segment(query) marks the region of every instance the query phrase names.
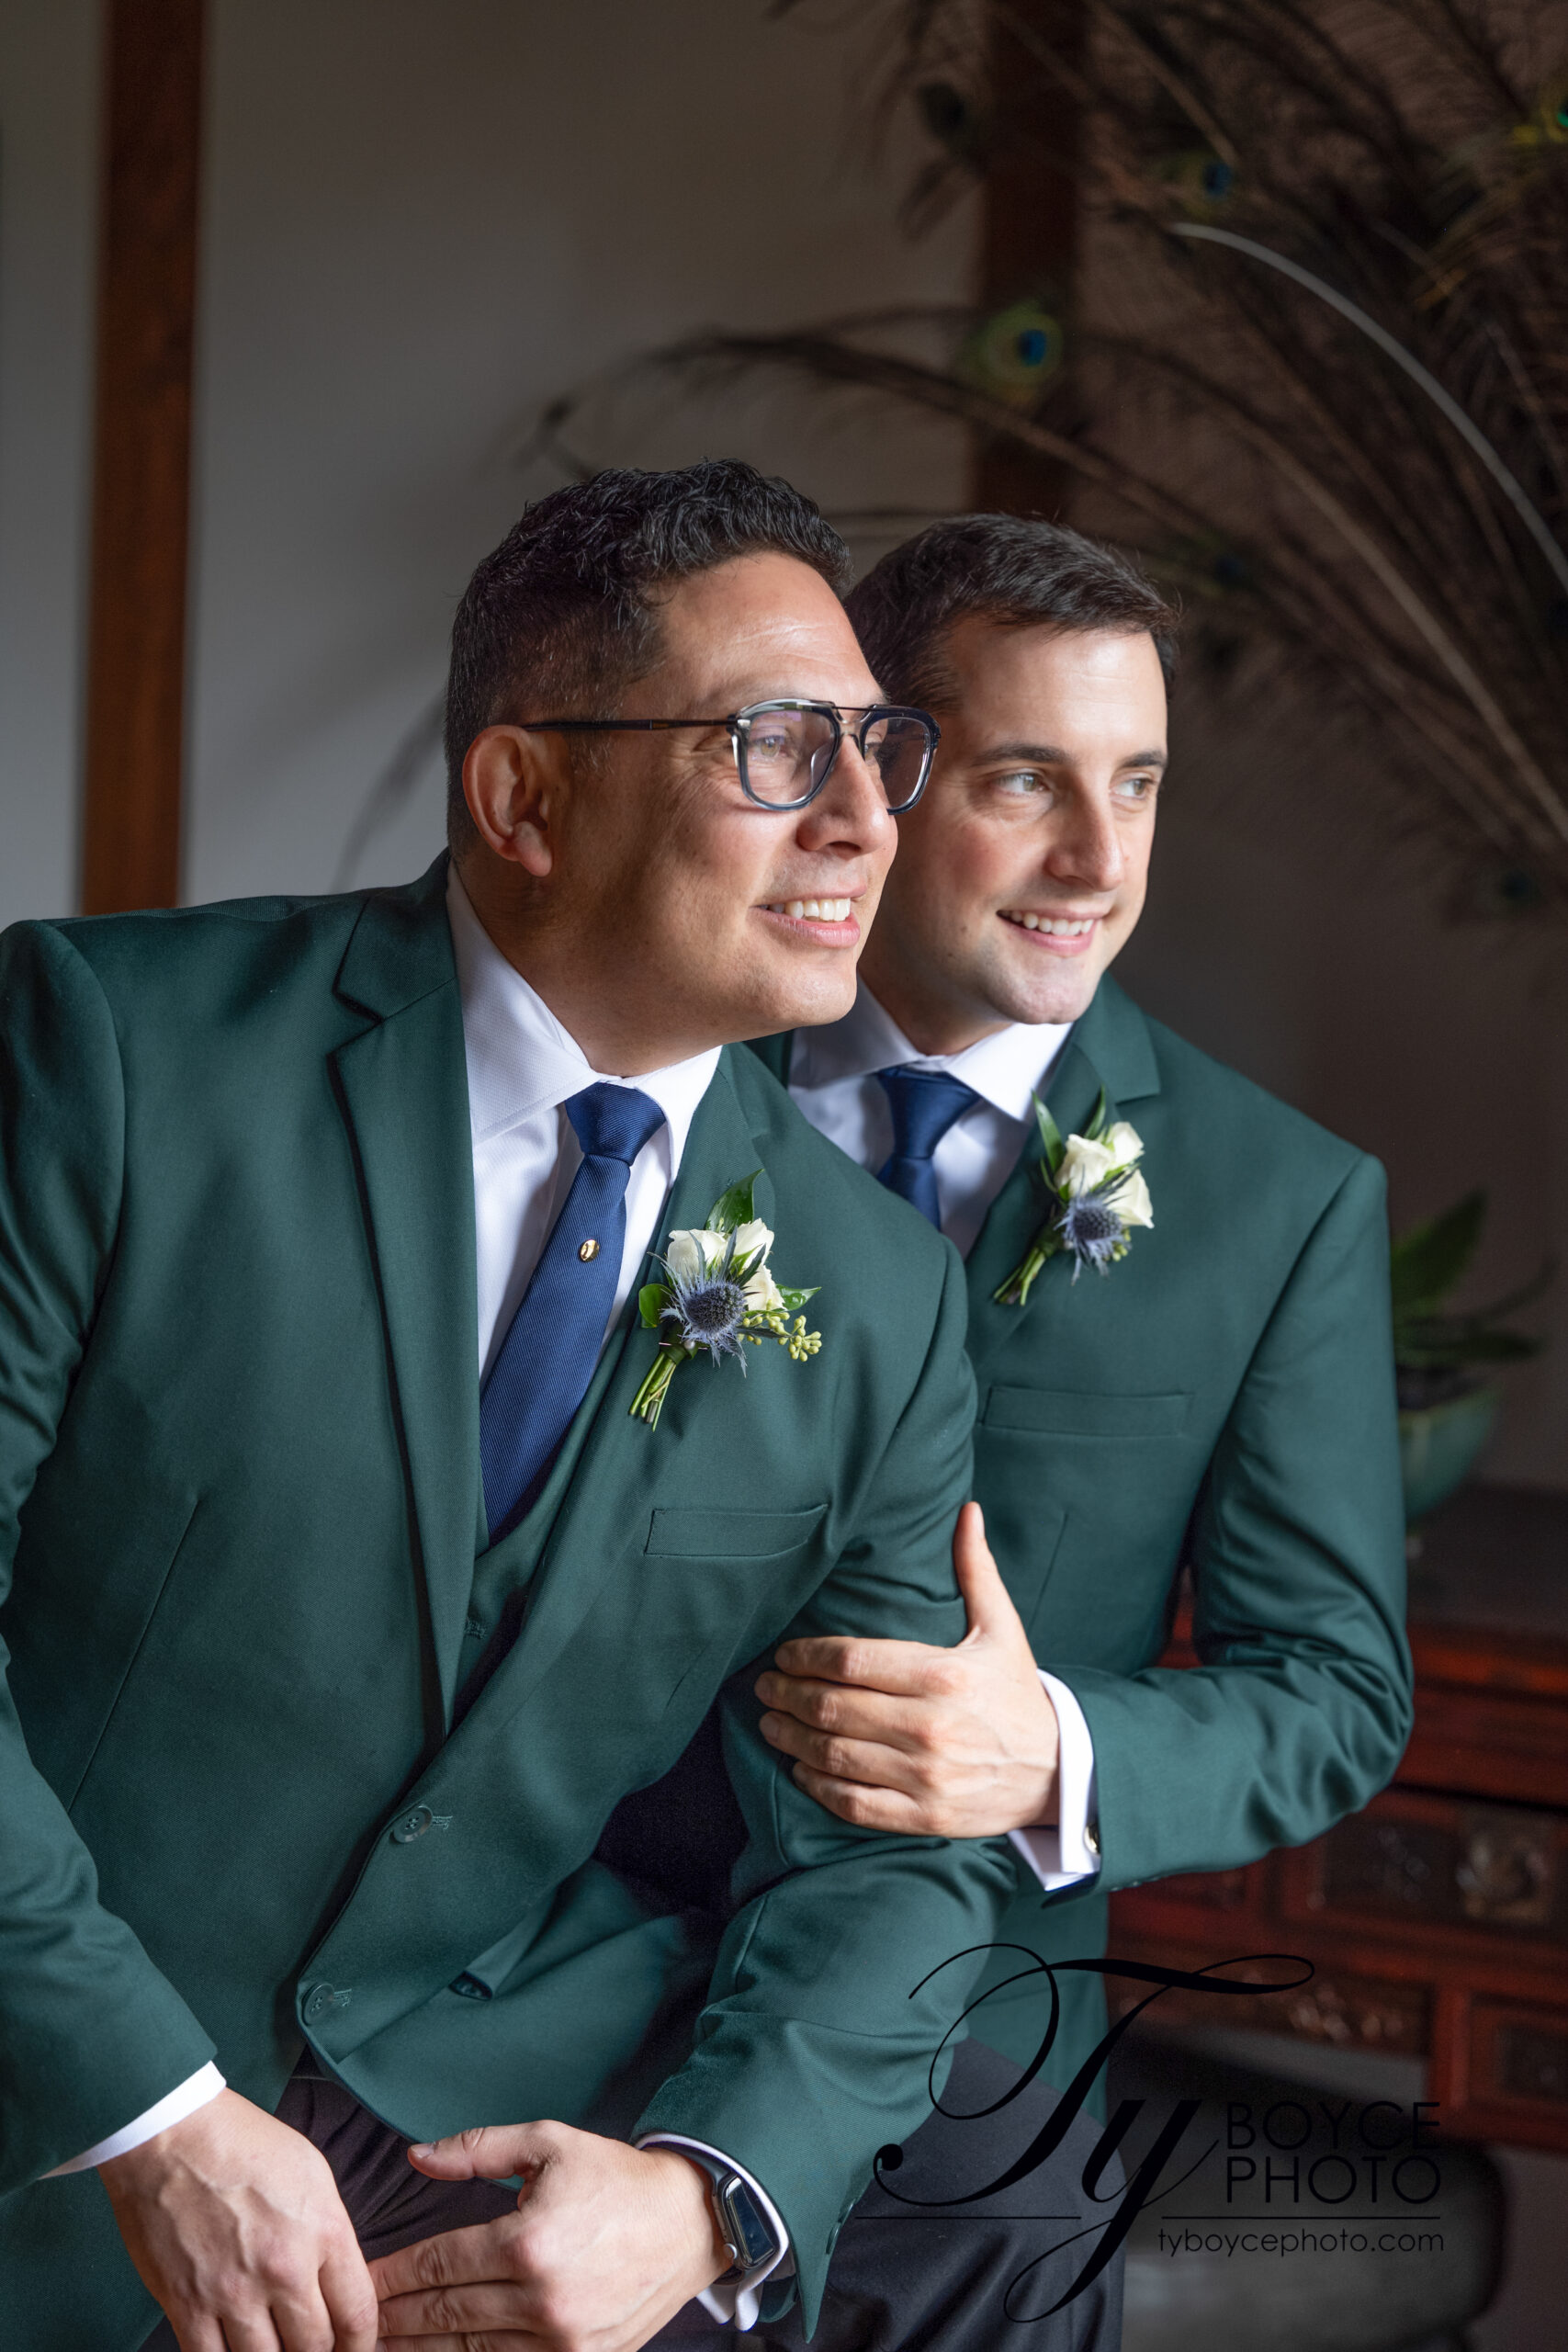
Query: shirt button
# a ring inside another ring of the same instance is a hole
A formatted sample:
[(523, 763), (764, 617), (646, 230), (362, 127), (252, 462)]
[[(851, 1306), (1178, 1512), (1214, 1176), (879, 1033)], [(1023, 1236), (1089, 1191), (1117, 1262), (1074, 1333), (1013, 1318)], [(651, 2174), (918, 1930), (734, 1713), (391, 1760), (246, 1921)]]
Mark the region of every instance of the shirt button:
[(424, 1835), (434, 1824), (435, 1817), (431, 1808), (423, 1804), (412, 1808), (394, 1825), (390, 1833), (393, 1841), (401, 1845), (411, 1843)]

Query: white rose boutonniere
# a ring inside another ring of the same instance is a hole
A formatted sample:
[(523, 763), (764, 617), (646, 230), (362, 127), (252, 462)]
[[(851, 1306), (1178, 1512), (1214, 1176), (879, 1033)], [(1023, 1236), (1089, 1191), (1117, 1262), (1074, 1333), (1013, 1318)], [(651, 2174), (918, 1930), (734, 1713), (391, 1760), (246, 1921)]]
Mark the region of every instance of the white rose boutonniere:
[(671, 1381), (682, 1363), (705, 1350), (716, 1368), (725, 1356), (734, 1356), (745, 1370), (744, 1346), (774, 1339), (797, 1363), (819, 1352), (822, 1335), (808, 1330), (801, 1309), (817, 1290), (779, 1285), (768, 1264), (775, 1235), (753, 1212), (756, 1172), (729, 1188), (713, 1206), (705, 1227), (671, 1231), (661, 1261), (665, 1280), (646, 1284), (638, 1294), (642, 1325), (660, 1333), (659, 1353), (630, 1408), (631, 1414), (655, 1427)]
[(1037, 1275), (1053, 1256), (1066, 1252), (1074, 1258), (1074, 1283), (1087, 1263), (1102, 1274), (1128, 1253), (1132, 1227), (1153, 1227), (1152, 1202), (1146, 1182), (1137, 1164), (1145, 1148), (1135, 1129), (1126, 1121), (1107, 1122), (1103, 1089), (1086, 1132), (1063, 1138), (1048, 1109), (1036, 1099), (1034, 1107), (1043, 1148), (1039, 1169), (1052, 1206), (1023, 1261), (994, 1295), (998, 1304), (1022, 1306)]

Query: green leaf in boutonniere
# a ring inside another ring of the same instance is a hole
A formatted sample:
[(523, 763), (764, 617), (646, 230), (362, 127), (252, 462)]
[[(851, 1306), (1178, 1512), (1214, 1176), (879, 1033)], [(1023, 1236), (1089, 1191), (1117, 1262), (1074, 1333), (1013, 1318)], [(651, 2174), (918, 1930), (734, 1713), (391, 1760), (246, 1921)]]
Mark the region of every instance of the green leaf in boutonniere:
[(1129, 1251), (1133, 1227), (1153, 1227), (1152, 1204), (1145, 1180), (1137, 1165), (1145, 1148), (1135, 1130), (1125, 1121), (1108, 1122), (1106, 1095), (1101, 1089), (1087, 1130), (1063, 1138), (1047, 1107), (1035, 1098), (1034, 1107), (1042, 1141), (1039, 1170), (1051, 1207), (1023, 1260), (994, 1295), (998, 1304), (1023, 1306), (1040, 1272), (1054, 1256), (1065, 1253), (1074, 1258), (1074, 1283), (1087, 1263), (1103, 1275)]
[(682, 1363), (705, 1351), (716, 1367), (726, 1355), (734, 1356), (745, 1370), (744, 1346), (773, 1339), (798, 1363), (820, 1351), (821, 1333), (809, 1331), (800, 1309), (817, 1294), (816, 1288), (786, 1288), (777, 1284), (767, 1264), (775, 1236), (753, 1213), (756, 1172), (728, 1188), (712, 1208), (706, 1227), (671, 1231), (662, 1261), (667, 1280), (644, 1285), (638, 1295), (642, 1325), (660, 1332), (659, 1353), (630, 1407), (631, 1414), (655, 1427), (671, 1379)]

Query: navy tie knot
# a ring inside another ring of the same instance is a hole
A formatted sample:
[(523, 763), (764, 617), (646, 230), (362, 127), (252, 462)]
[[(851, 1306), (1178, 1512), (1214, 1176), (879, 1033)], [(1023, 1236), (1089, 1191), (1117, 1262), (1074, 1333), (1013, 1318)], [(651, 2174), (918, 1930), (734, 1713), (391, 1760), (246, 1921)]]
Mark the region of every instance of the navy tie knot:
[(894, 1131), (894, 1151), (877, 1175), (881, 1182), (908, 1201), (940, 1229), (941, 1215), (932, 1156), (944, 1133), (980, 1098), (973, 1089), (951, 1075), (904, 1066), (881, 1070), (875, 1074), (888, 1099)]
[(656, 1102), (637, 1089), (598, 1081), (569, 1099), (563, 1106), (586, 1159), (607, 1159), (620, 1161), (628, 1168), (662, 1123), (665, 1115)]

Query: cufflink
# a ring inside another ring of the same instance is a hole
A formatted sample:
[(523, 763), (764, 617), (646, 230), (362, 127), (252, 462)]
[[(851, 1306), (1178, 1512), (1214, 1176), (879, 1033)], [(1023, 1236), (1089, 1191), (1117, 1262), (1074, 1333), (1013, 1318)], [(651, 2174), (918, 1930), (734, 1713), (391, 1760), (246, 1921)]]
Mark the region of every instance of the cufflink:
[(1086, 1822), (1083, 1833), (1083, 1843), (1087, 1849), (1098, 1856), (1101, 1852), (1097, 1823)]

